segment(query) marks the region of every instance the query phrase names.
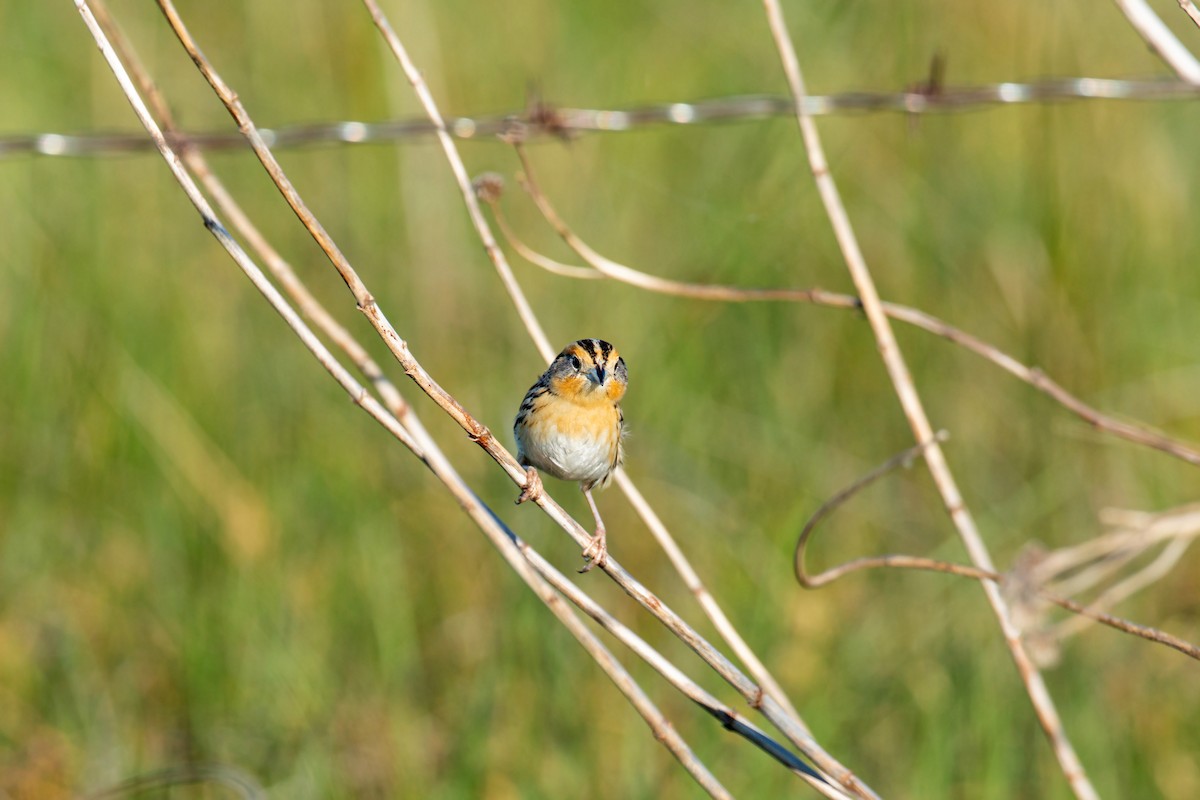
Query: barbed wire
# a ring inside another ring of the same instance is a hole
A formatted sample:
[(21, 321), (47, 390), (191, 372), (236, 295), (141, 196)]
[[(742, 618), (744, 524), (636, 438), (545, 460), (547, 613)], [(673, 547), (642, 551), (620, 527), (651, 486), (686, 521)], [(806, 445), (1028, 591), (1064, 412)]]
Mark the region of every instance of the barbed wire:
[[(1183, 101), (1200, 99), (1200, 88), (1173, 78), (1144, 79), (1076, 77), (955, 87), (942, 86), (940, 59), (934, 59), (929, 78), (900, 92), (848, 92), (803, 97), (803, 110), (811, 116), (884, 112), (916, 114), (977, 110), (993, 106), (1088, 100)], [(446, 123), (450, 135), (463, 140), (491, 140), (518, 135), (525, 140), (541, 137), (571, 138), (588, 133), (615, 133), (657, 125), (686, 125), (792, 116), (796, 112), (791, 98), (785, 95), (741, 95), (687, 102), (674, 102), (619, 109), (586, 109), (559, 107), (536, 99), (520, 112), (447, 118)], [(392, 142), (433, 136), (437, 130), (427, 118), (375, 122), (343, 121), (259, 129), (267, 145), (275, 148), (328, 144), (358, 144)], [(27, 155), (54, 156), (84, 156), (115, 155), (153, 151), (154, 143), (143, 134), (118, 132), (70, 134), (47, 132), (0, 137), (0, 158)], [(173, 146), (192, 145), (209, 151), (246, 148), (245, 137), (235, 131), (209, 131), (171, 136)]]

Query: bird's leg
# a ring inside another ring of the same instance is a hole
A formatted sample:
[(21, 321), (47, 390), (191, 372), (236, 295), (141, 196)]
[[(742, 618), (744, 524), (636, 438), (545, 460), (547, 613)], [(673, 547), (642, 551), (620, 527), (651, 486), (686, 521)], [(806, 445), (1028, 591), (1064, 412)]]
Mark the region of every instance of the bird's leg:
[(587, 562), (578, 572), (585, 573), (597, 565), (603, 566), (607, 557), (606, 536), (605, 527), (590, 490), (583, 490), (594, 517), (597, 526), (595, 533), (582, 553), (583, 557)]
[(538, 472), (534, 467), (530, 466), (526, 468), (526, 482), (520, 494), (514, 504), (521, 505), (524, 501), (532, 500), (536, 502), (543, 492), (543, 486)]

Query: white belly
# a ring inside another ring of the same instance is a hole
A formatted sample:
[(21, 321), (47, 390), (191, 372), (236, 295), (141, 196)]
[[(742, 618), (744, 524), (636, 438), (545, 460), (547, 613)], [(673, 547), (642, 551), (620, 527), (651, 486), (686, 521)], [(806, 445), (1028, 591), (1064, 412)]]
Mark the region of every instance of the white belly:
[(613, 465), (613, 443), (611, 437), (569, 436), (555, 432), (534, 441), (529, 437), (521, 437), (521, 454), (525, 462), (560, 479), (585, 483), (598, 482), (608, 474)]

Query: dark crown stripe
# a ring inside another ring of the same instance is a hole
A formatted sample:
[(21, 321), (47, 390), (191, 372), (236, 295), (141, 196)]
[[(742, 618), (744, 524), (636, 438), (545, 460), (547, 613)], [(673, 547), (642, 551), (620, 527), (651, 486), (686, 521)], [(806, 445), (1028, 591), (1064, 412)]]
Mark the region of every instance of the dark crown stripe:
[(577, 342), (588, 354), (595, 363), (598, 355), (595, 345), (595, 339), (584, 339)]

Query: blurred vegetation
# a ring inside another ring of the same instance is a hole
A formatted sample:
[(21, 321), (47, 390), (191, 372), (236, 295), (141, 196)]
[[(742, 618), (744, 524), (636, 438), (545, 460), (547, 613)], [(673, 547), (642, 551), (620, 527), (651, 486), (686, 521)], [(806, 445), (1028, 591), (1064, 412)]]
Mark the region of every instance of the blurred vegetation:
[[(61, 797), (174, 764), (221, 761), (252, 773), (277, 797), (679, 798), (700, 794), (589, 659), (510, 572), (432, 478), (339, 392), (211, 239), (157, 156), (0, 160), (0, 795)], [(936, 575), (872, 573), (808, 594), (794, 586), (789, 556), (800, 524), (826, 497), (912, 441), (866, 327), (858, 314), (802, 306), (705, 304), (645, 294), (621, 284), (569, 281), (517, 263), (518, 276), (555, 342), (600, 335), (621, 348), (631, 369), (629, 468), (827, 747), (886, 797), (1068, 797), (979, 587)], [(1090, 403), (1200, 441), (1200, 248), (1196, 103), (1097, 102), (994, 109), (937, 116), (851, 115), (819, 123), (849, 210), (884, 296), (937, 314), (1043, 369)], [(604, 253), (656, 274), (699, 281), (851, 289), (807, 171), (794, 122), (781, 119), (594, 136), (532, 148), (544, 187), (576, 230)], [(563, 106), (604, 107), (786, 90), (760, 8), (750, 4), (477, 2), (386, 4), (447, 115), (520, 109), (531, 86)], [(435, 143), (281, 151), (282, 163), (427, 368), (493, 431), (507, 432), (518, 401), (542, 367), (476, 240)], [(1056, 547), (1095, 536), (1103, 506), (1156, 510), (1196, 499), (1195, 468), (1091, 431), (1051, 401), (949, 343), (904, 329), (899, 336), (935, 425), (952, 431), (947, 453), (1000, 566), (1033, 539)], [(924, 77), (933, 53), (943, 53), (953, 85), (1058, 75), (1147, 76), (1165, 72), (1113, 7), (923, 2), (887, 5), (787, 4), (811, 91), (894, 90)], [(417, 115), (411, 92), (358, 4), (258, 0), (234, 6), (190, 2), (179, 8), (204, 49), (261, 125)], [(1047, 679), (1073, 741), (1103, 796), (1200, 797), (1200, 685), (1195, 664), (1174, 653), (1104, 629), (1073, 638)], [(0, 4), (0, 132), (136, 130), (134, 119), (70, 3)], [(819, 565), (880, 551), (965, 559), (928, 478), (917, 468), (873, 488), (827, 522), (812, 555)], [(214, 166), (310, 285), (362, 338), (371, 338), (350, 297), (247, 152), (214, 156)], [(806, 795), (805, 789), (633, 663), (674, 723), (738, 796)], [(227, 118), (150, 4), (121, 0), (112, 7), (188, 129), (229, 128)], [(409, 395), (459, 468), (500, 515), (566, 569), (577, 565), (577, 549), (531, 507), (512, 508), (516, 488), (414, 389)], [(617, 491), (600, 495), (616, 555), (690, 619), (701, 615)], [(1199, 562), (1193, 557), (1119, 613), (1200, 640)], [(598, 573), (580, 579), (632, 626), (726, 699), (734, 698)], [(514, 188), (508, 212), (531, 242), (564, 259), (567, 254)], [(513, 174), (517, 163), (502, 144), (463, 144), (469, 168)], [(1199, 35), (1166, 0), (1160, 9), (1193, 46)], [(569, 508), (587, 513), (573, 486), (550, 486)]]

